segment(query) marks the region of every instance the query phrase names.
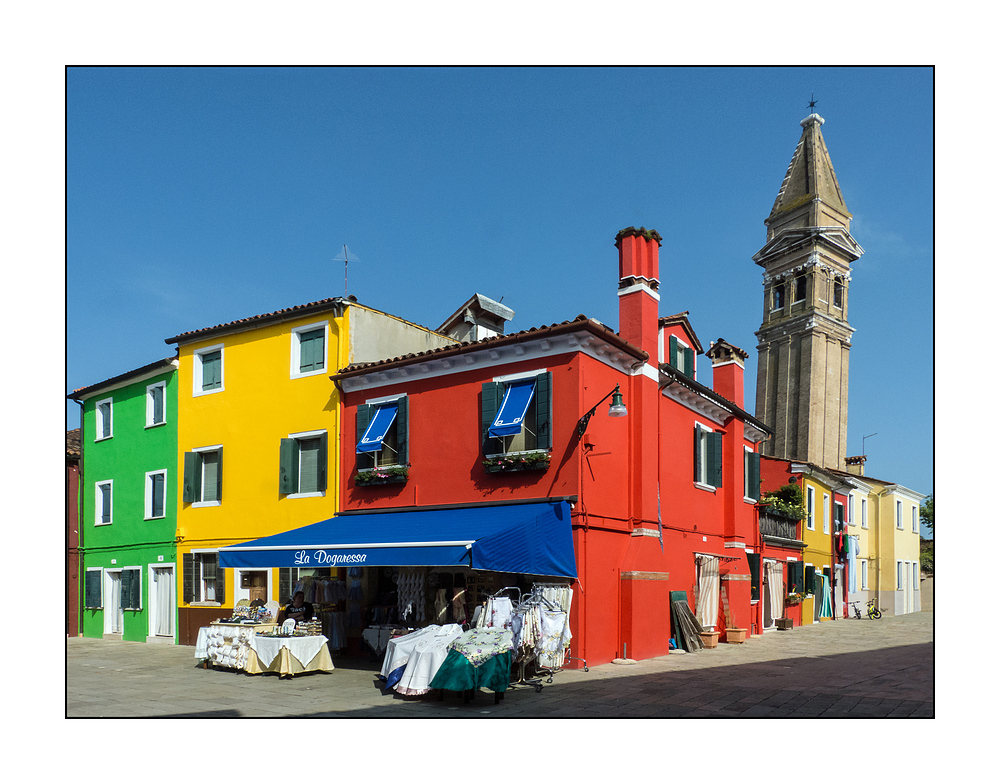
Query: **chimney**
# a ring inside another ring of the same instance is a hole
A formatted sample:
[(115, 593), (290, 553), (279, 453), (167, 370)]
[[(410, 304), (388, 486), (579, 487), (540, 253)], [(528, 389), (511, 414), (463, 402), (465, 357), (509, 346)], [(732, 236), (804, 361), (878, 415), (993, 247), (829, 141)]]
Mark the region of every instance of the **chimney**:
[(856, 476), (864, 476), (864, 464), (867, 458), (865, 454), (861, 456), (845, 457), (846, 472)]
[(744, 407), (744, 362), (748, 355), (745, 351), (728, 343), (721, 338), (712, 344), (706, 355), (711, 359), (713, 368), (713, 391), (742, 408)]
[(658, 356), (658, 295), (659, 278), (658, 253), (662, 238), (656, 231), (643, 228), (628, 227), (617, 234), (615, 243), (619, 253), (619, 336), (647, 352), (655, 364)]

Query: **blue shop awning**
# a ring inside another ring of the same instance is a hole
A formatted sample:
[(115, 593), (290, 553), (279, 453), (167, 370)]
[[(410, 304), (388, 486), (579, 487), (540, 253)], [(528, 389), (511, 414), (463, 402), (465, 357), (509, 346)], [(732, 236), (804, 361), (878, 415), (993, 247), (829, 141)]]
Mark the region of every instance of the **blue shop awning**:
[(367, 429), (359, 442), (356, 449), (358, 453), (382, 450), (383, 441), (397, 415), (398, 405), (394, 403), (389, 405), (381, 406), (377, 409)]
[(318, 523), (219, 550), (221, 568), (321, 567), (356, 566), (470, 566), (476, 569), (571, 578), (577, 577), (568, 501), (551, 502), (340, 515)]
[(524, 418), (535, 391), (535, 382), (533, 378), (520, 381), (514, 381), (507, 385), (503, 400), (498, 412), (488, 431), (489, 437), (495, 437), (517, 435), (521, 430)]

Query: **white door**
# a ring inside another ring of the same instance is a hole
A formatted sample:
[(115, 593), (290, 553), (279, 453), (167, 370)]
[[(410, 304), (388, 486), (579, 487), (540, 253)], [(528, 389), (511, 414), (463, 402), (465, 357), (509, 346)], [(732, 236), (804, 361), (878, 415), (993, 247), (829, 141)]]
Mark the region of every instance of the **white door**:
[(124, 613), (121, 604), (121, 571), (106, 571), (106, 575), (105, 627), (105, 633), (112, 634), (121, 634), (123, 630)]
[(903, 613), (909, 613), (913, 611), (913, 605), (912, 594), (910, 580), (912, 571), (910, 562), (904, 562), (903, 567), (902, 583), (903, 595)]
[(173, 567), (153, 567), (152, 572), (152, 581), (153, 585), (151, 614), (150, 621), (151, 627), (150, 632), (152, 636), (174, 637), (174, 629), (175, 585)]

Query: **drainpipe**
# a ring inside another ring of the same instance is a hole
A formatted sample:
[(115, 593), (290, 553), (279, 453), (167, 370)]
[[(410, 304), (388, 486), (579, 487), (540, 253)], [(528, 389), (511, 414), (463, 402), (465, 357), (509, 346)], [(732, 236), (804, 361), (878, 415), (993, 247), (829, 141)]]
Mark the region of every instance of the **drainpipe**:
[[(78, 472), (76, 507), (78, 529), (77, 533), (78, 573), (77, 581), (78, 585), (76, 614), (77, 634), (82, 636), (83, 630), (83, 610), (86, 600), (86, 571), (84, 562), (84, 532), (86, 527), (83, 523), (82, 508), (82, 499), (85, 491), (84, 476), (84, 419), (83, 414), (84, 402), (78, 399), (73, 399), (80, 406), (80, 456)], [(82, 573), (83, 579), (79, 578)], [(78, 590), (82, 587), (83, 591)]]

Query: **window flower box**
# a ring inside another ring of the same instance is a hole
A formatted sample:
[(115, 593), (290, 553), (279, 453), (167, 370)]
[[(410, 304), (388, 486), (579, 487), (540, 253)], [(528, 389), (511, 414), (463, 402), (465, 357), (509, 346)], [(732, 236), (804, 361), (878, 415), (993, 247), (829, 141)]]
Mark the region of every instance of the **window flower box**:
[(528, 452), (489, 456), (483, 460), (483, 465), (487, 473), (514, 472), (519, 471), (546, 470), (550, 464), (550, 454), (546, 451)]
[(371, 486), (406, 483), (408, 476), (408, 467), (404, 466), (396, 466), (394, 467), (359, 470), (355, 478), (355, 485), (360, 487), (363, 486)]
[(786, 596), (785, 602), (786, 606), (795, 606), (799, 604), (806, 598), (807, 594), (803, 593), (791, 593)]
[(777, 629), (782, 630), (789, 630), (793, 629), (793, 623), (792, 619), (788, 618), (780, 618), (775, 620), (775, 624)]

